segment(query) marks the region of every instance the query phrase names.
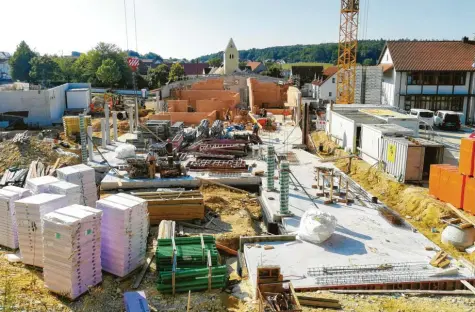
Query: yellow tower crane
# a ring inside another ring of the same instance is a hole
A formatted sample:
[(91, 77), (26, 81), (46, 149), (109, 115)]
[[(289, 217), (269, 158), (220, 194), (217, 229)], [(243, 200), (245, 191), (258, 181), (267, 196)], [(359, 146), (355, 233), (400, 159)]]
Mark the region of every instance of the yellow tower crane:
[(337, 88), (336, 101), (337, 104), (350, 104), (354, 103), (356, 80), (357, 48), (358, 44), (357, 40), (359, 8), (360, 0), (341, 0), (341, 10), (339, 36), (338, 59)]

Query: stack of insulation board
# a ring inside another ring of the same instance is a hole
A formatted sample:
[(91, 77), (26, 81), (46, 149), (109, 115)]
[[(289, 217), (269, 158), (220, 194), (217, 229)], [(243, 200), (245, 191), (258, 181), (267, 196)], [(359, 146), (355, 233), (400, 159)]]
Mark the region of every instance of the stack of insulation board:
[(88, 290), (88, 286), (94, 286), (98, 284), (102, 281), (100, 250), (101, 232), (100, 234), (102, 212), (97, 209), (85, 206), (77, 205), (72, 205), (46, 214), (43, 219), (44, 267), (44, 279), (45, 285), (50, 291), (63, 295), (73, 300)]
[(119, 193), (97, 201), (96, 208), (103, 210), (102, 224), (101, 231), (102, 235), (101, 254), (102, 266), (103, 270), (121, 277), (126, 275), (133, 270), (142, 264), (145, 258), (148, 232), (148, 222), (147, 201), (131, 195)]
[(81, 192), (81, 197), (80, 204), (92, 207), (95, 207), (95, 203), (97, 200), (97, 193), (95, 181), (95, 173), (94, 169), (88, 166), (83, 164), (61, 168), (56, 170), (58, 178), (67, 182), (69, 182), (80, 186)]
[[(204, 290), (210, 288), (223, 288), (226, 284), (228, 278), (226, 265), (219, 265), (218, 252), (216, 248), (215, 238), (211, 236), (202, 236), (198, 237), (189, 237), (165, 239), (159, 239), (157, 243), (156, 258), (157, 269), (159, 270), (159, 275), (157, 289), (162, 292), (167, 293), (173, 292), (173, 287), (176, 292), (182, 292), (192, 290)], [(173, 276), (173, 270), (174, 262), (176, 267), (175, 276), (175, 283), (172, 282)], [(176, 254), (173, 253), (173, 241), (176, 248)], [(211, 277), (207, 276), (211, 271)], [(208, 261), (208, 253), (210, 258)]]
[(67, 206), (67, 199), (64, 195), (50, 194), (43, 193), (20, 199), (15, 202), (15, 213), (16, 217), (19, 241), (19, 245), (23, 263), (40, 267), (43, 267), (43, 252), (42, 229), (42, 220), (45, 215), (58, 209)]
[(50, 176), (43, 176), (41, 177), (34, 178), (26, 180), (26, 186), (25, 184), (26, 189), (31, 190), (32, 193), (35, 194), (45, 193), (49, 193), (49, 188), (50, 184), (55, 183), (59, 181), (56, 177)]
[(81, 187), (78, 185), (64, 181), (59, 181), (49, 185), (50, 189), (49, 188), (49, 193), (55, 194), (64, 195), (67, 197), (68, 201), (68, 205), (80, 204), (82, 199), (81, 191)]
[(19, 246), (18, 241), (18, 237), (16, 221), (15, 214), (15, 201), (27, 196), (31, 196), (31, 191), (29, 190), (13, 186), (8, 186), (0, 190), (0, 245), (13, 249), (17, 249)]

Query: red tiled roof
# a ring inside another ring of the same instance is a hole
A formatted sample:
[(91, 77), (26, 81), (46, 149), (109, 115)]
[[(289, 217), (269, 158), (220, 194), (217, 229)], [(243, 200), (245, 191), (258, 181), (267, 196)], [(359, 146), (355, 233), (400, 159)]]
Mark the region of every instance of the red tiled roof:
[(465, 43), (461, 41), (389, 41), (387, 44), (392, 60), (397, 71), (475, 71), (473, 66), (475, 59), (475, 45), (469, 43)]
[(248, 61), (247, 64), (247, 66), (251, 67), (252, 72), (253, 71), (262, 63), (260, 62), (256, 62)]
[(184, 63), (182, 64), (184, 69), (185, 75), (203, 75), (203, 70), (208, 67), (209, 67), (209, 64), (207, 63)]
[(331, 76), (337, 72), (338, 71), (338, 67), (336, 66), (331, 66), (324, 69), (323, 74), (323, 75), (327, 77)]

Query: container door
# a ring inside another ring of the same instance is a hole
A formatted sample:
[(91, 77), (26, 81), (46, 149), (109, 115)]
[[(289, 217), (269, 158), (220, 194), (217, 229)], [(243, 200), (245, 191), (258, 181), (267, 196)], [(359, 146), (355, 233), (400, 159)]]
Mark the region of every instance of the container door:
[(419, 146), (410, 146), (408, 149), (407, 157), (405, 181), (422, 181), (423, 174), (424, 152), (424, 148)]

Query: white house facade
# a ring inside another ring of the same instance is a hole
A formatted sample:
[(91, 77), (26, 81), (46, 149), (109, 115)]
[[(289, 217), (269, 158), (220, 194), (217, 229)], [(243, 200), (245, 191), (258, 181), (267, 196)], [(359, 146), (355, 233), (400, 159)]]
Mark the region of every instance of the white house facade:
[(388, 41), (382, 52), (379, 63), (383, 68), (382, 95), (382, 104), (394, 106), (400, 109), (408, 111), (412, 108), (428, 109), (433, 111), (442, 110), (450, 110), (464, 113), (467, 122), (475, 122), (475, 42), (465, 38), (461, 41)]

